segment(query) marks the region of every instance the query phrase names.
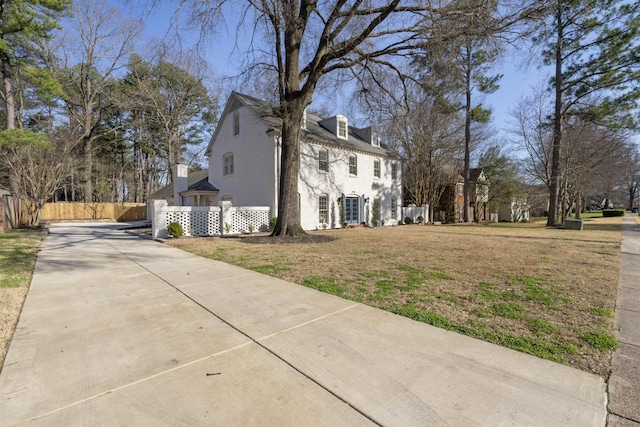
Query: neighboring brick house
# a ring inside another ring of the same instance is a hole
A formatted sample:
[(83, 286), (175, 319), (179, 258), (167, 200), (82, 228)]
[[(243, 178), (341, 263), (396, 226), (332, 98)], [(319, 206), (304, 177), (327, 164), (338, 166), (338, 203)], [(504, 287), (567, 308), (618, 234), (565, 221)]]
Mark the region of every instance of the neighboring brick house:
[[(446, 222), (462, 222), (464, 219), (464, 179), (462, 175), (457, 175), (456, 182), (448, 186), (441, 197), (438, 210), (440, 213), (440, 220)], [(488, 221), (490, 217), (488, 205), (488, 188), (487, 179), (482, 169), (476, 168), (470, 169), (470, 181), (471, 185), (470, 194), (470, 219), (474, 221)]]
[[(305, 112), (301, 126), (299, 191), (300, 219), (302, 228), (306, 230), (341, 227), (345, 224), (373, 224), (373, 208), (378, 207), (380, 222), (386, 225), (396, 224), (401, 214), (402, 198), (402, 179), (401, 158), (382, 143), (378, 130), (374, 126), (362, 129), (349, 126), (347, 117), (340, 115), (324, 118)], [(208, 181), (210, 191), (207, 195), (207, 203), (214, 206), (228, 200), (236, 206), (269, 206), (273, 215), (277, 217), (281, 150), (280, 130), (282, 123), (278, 109), (270, 103), (233, 91), (229, 97), (206, 153), (209, 158)], [(180, 185), (177, 194), (187, 195)]]

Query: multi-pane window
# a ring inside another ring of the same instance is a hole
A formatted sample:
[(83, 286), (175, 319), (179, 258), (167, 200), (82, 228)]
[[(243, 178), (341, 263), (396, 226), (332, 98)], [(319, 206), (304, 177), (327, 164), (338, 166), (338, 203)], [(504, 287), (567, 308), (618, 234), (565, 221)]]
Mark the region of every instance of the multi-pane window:
[(318, 157), (319, 159), (319, 170), (324, 172), (328, 172), (329, 171), (328, 150), (324, 149), (320, 149)]
[(328, 197), (325, 195), (321, 195), (323, 196), (319, 196), (319, 223), (322, 224), (327, 224), (328, 222)]
[(395, 196), (393, 196), (391, 200), (391, 215), (392, 219), (397, 219), (397, 197)]
[(235, 136), (239, 135), (240, 127), (240, 123), (239, 112), (234, 112), (233, 117), (233, 135)]
[(379, 147), (380, 145), (380, 139), (381, 139), (377, 130), (374, 129), (372, 132), (371, 141), (372, 145), (376, 147)]
[(351, 155), (350, 157), (349, 155), (349, 174), (352, 175), (356, 176), (357, 174), (357, 158), (355, 155)]
[(464, 185), (465, 184), (457, 184), (458, 194), (459, 195), (463, 195)]
[(349, 138), (348, 137), (347, 128), (347, 124), (346, 120), (343, 120), (339, 119), (338, 122), (338, 137), (345, 139)]
[(223, 174), (224, 176), (233, 175), (234, 171), (234, 157), (233, 153), (228, 153), (223, 156)]
[(397, 178), (397, 163), (392, 163), (391, 166), (391, 176), (392, 180), (396, 180)]
[(376, 178), (380, 178), (381, 174), (381, 164), (379, 159), (375, 159), (374, 162), (374, 177)]

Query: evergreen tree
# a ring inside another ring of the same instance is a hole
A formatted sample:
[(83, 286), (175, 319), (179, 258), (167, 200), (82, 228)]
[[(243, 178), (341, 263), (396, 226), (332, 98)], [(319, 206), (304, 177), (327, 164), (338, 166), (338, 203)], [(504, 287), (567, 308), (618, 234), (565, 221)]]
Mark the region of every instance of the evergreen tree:
[(463, 110), (465, 119), (463, 176), (464, 180), (464, 208), (463, 218), (465, 222), (470, 222), (470, 159), (472, 140), (472, 123), (487, 123), (490, 119), (491, 111), (482, 107), (481, 103), (473, 103), (474, 95), (494, 93), (498, 88), (498, 82), (502, 75), (489, 72), (499, 53), (499, 45), (494, 33), (500, 31), (500, 27), (497, 23), (497, 2), (481, 0), (455, 0), (440, 11), (438, 16), (434, 21), (434, 26), (429, 35), (430, 39), (426, 46), (426, 54), (419, 62), (425, 66), (429, 75), (425, 80), (425, 86), (427, 91), (437, 96), (445, 109)]
[[(27, 68), (26, 72), (42, 82), (52, 83), (50, 77), (35, 69), (26, 59), (26, 53), (31, 51), (43, 41), (50, 38), (53, 30), (60, 28), (57, 20), (70, 5), (72, 0), (49, 0), (45, 1), (33, 0), (0, 0), (0, 65), (2, 76), (5, 106), (6, 130), (16, 129), (15, 76), (18, 68)], [(9, 179), (12, 192), (16, 195), (20, 195), (20, 190), (10, 170)]]
[(553, 117), (553, 140), (551, 154), (550, 196), (548, 226), (558, 226), (559, 199), (562, 170), (563, 125), (568, 116), (576, 115), (587, 121), (612, 127), (636, 127), (635, 119), (631, 113), (640, 97), (640, 47), (638, 43), (638, 32), (640, 28), (639, 3), (625, 3), (619, 0), (555, 0), (544, 3), (540, 10), (543, 21), (534, 41), (544, 46), (543, 55), (544, 63), (555, 67), (551, 84), (555, 94)]

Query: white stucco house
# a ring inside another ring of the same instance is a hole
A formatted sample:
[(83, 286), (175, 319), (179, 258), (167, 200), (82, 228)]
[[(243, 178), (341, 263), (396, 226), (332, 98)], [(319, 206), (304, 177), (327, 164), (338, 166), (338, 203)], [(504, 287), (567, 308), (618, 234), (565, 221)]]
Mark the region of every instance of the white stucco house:
[[(384, 145), (375, 127), (360, 129), (349, 126), (347, 117), (340, 115), (324, 118), (306, 112), (302, 122), (299, 186), (301, 224), (304, 230), (341, 227), (345, 224), (362, 224), (373, 225), (373, 207), (379, 207), (379, 225), (395, 225), (401, 214), (402, 196), (402, 177), (401, 158)], [(280, 130), (282, 123), (278, 109), (272, 104), (234, 91), (229, 97), (206, 153), (209, 159), (206, 203), (214, 206), (230, 201), (234, 206), (269, 206), (273, 215), (277, 217), (281, 150)]]

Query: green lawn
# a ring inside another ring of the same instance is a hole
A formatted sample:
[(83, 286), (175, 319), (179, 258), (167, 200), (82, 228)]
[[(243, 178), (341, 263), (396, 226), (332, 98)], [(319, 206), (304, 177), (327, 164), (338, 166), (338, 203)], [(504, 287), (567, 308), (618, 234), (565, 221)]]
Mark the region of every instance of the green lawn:
[(0, 234), (0, 367), (2, 365), (25, 298), (28, 290), (41, 240), (40, 230), (16, 230)]

